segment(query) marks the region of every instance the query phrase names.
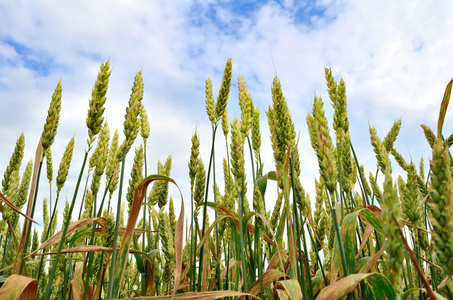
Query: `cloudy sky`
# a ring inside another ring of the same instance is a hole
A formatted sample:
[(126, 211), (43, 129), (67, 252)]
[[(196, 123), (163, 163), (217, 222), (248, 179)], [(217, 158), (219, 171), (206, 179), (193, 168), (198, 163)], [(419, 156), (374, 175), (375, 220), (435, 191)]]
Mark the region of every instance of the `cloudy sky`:
[[(55, 143), (52, 147), (55, 172), (67, 143), (75, 135), (76, 145), (69, 181), (62, 192), (62, 199), (71, 199), (86, 145), (87, 133), (85, 122), (92, 87), (101, 63), (110, 58), (112, 68), (105, 116), (112, 133), (116, 128), (122, 133), (124, 115), (135, 73), (142, 69), (145, 91), (143, 102), (149, 114), (151, 133), (148, 143), (148, 173), (155, 173), (158, 160), (164, 161), (171, 154), (173, 158), (172, 176), (181, 187), (188, 209), (190, 196), (187, 164), (190, 153), (190, 138), (197, 127), (201, 142), (201, 155), (207, 166), (211, 141), (211, 126), (205, 111), (204, 85), (207, 78), (211, 78), (216, 96), (227, 59), (231, 57), (233, 62), (233, 82), (240, 75), (244, 76), (255, 105), (261, 109), (262, 147), (265, 173), (274, 169), (265, 112), (271, 103), (271, 86), (274, 75), (279, 76), (300, 140), (302, 183), (308, 192), (312, 193), (317, 172), (317, 161), (309, 142), (306, 120), (315, 94), (323, 97), (330, 125), (333, 119), (324, 79), (324, 67), (330, 67), (337, 80), (341, 77), (346, 81), (352, 141), (360, 160), (367, 170), (376, 171), (376, 161), (369, 141), (368, 124), (374, 126), (382, 139), (396, 120), (402, 118), (402, 128), (395, 147), (408, 160), (413, 159), (417, 164), (422, 156), (427, 162), (431, 154), (419, 124), (436, 128), (439, 106), (446, 86), (453, 76), (452, 1), (442, 1), (222, 1), (32, 1), (2, 1), (0, 8), (0, 97), (1, 108), (0, 129), (0, 171), (2, 176), (11, 156), (17, 138), (23, 131), (26, 141), (24, 164), (32, 158), (42, 131), (51, 97), (57, 83), (61, 78), (63, 87), (61, 119)], [(230, 118), (240, 114), (237, 102), (237, 86), (233, 83), (227, 111)], [(219, 133), (217, 156), (220, 161), (225, 154), (223, 136)], [(39, 199), (49, 194), (46, 180), (42, 180)], [(444, 132), (451, 134), (453, 123), (448, 112)], [(176, 189), (171, 189), (178, 207), (181, 201)], [(133, 157), (128, 155), (126, 170), (130, 170)], [(35, 215), (38, 222), (41, 217), (39, 210)], [(216, 169), (221, 179), (220, 163)]]

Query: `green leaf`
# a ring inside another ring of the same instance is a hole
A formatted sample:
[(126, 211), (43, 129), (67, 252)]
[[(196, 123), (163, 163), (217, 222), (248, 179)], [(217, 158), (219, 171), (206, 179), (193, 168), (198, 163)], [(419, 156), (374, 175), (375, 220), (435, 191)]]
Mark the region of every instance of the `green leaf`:
[[(72, 248), (77, 241), (84, 238), (91, 237), (92, 229), (93, 228), (82, 228), (75, 232), (71, 237), (70, 243), (69, 244), (69, 248)], [(100, 234), (99, 232), (95, 232), (95, 236), (96, 238), (100, 236)]]
[[(405, 291), (401, 296), (401, 300), (408, 300), (412, 294), (418, 291), (426, 293), (426, 291), (424, 288), (420, 288), (416, 287), (417, 288), (412, 288)], [(444, 297), (434, 291), (433, 291), (436, 296), (438, 300), (446, 300), (448, 299)]]
[(319, 269), (318, 269), (315, 275), (312, 279), (313, 287), (313, 293), (315, 294), (324, 286), (324, 282), (321, 270)]
[(355, 269), (356, 243), (356, 232), (358, 216), (360, 213), (360, 209), (349, 214), (344, 217), (343, 222), (341, 229), (341, 234), (343, 242), (344, 248), (349, 274), (355, 274)]
[(266, 190), (267, 186), (267, 182), (268, 178), (270, 180), (277, 181), (277, 175), (275, 171), (272, 171), (270, 172), (259, 178), (258, 178), (256, 182), (260, 191), (262, 196), (264, 197)]
[(448, 84), (445, 91), (443, 99), (441, 105), (439, 114), (437, 135), (438, 139), (442, 138), (442, 131), (443, 125), (451, 94), (452, 85), (453, 83), (453, 78)]
[(376, 214), (376, 213), (371, 210), (367, 208), (361, 208), (360, 211), (359, 216), (364, 220), (370, 224), (375, 230), (383, 236), (384, 236), (382, 229), (383, 222)]
[(361, 270), (364, 266), (368, 265), (367, 264), (371, 259), (370, 255), (365, 257), (361, 258), (356, 261), (356, 270)]
[(301, 289), (299, 283), (296, 279), (289, 279), (287, 280), (279, 281), (280, 286), (284, 289), (287, 294), (289, 295), (290, 299), (302, 299), (302, 294)]
[[(229, 217), (233, 220), (236, 226), (237, 230), (239, 230), (239, 217), (237, 213), (235, 212), (230, 211), (229, 209), (224, 206), (217, 203), (211, 202), (206, 202), (206, 205), (213, 208), (214, 209), (220, 214), (224, 216)], [(247, 215), (249, 219), (252, 215), (255, 215), (261, 218), (266, 226), (273, 235), (273, 232), (270, 225), (264, 216), (251, 212), (251, 215)], [(263, 236), (264, 240), (271, 245), (273, 245), (274, 244), (272, 240), (266, 235)], [(253, 233), (255, 232), (255, 227), (251, 224), (247, 224), (248, 230)]]

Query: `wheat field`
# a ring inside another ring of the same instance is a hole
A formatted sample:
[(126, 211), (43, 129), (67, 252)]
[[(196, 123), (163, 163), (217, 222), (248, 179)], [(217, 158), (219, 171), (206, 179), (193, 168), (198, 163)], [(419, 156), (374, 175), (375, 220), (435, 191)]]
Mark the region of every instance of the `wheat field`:
[[(433, 148), (428, 170), (424, 169), (424, 161), (416, 162), (402, 156), (394, 146), (402, 124), (398, 119), (388, 133), (379, 133), (369, 124), (370, 141), (376, 158), (376, 169), (365, 170), (351, 143), (345, 81), (335, 79), (330, 69), (324, 69), (329, 101), (314, 96), (312, 111), (306, 118), (309, 131), (298, 135), (278, 77), (272, 81), (272, 103), (264, 112), (255, 107), (243, 76), (237, 79), (241, 116), (229, 117), (227, 111), (232, 79), (232, 62), (230, 58), (226, 63), (218, 94), (214, 96), (211, 79), (205, 81), (206, 111), (212, 127), (211, 149), (210, 156), (202, 159), (197, 131), (190, 138), (192, 147), (187, 154), (187, 170), (190, 180), (190, 199), (180, 199), (179, 217), (175, 213), (175, 200), (169, 196), (169, 185), (179, 188), (171, 176), (172, 157), (158, 164), (156, 175), (148, 173), (147, 142), (151, 126), (143, 102), (143, 80), (141, 71), (136, 73), (125, 115), (122, 141), (117, 128), (113, 135), (103, 115), (111, 70), (109, 61), (102, 63), (89, 100), (86, 121), (88, 133), (85, 153), (74, 153), (74, 138), (69, 140), (55, 176), (51, 149), (58, 129), (62, 99), (61, 80), (57, 85), (52, 96), (41, 138), (34, 160), (23, 162), (25, 136), (20, 134), (1, 183), (2, 218), (0, 222), (0, 299), (11, 299), (321, 299), (453, 299), (453, 227), (452, 160), (449, 148), (453, 143), (453, 135), (444, 136), (442, 131), (453, 82), (449, 82), (440, 103), (438, 126), (434, 130), (421, 123), (424, 134), (419, 140)], [(308, 195), (300, 181), (302, 171), (298, 149), (299, 143), (310, 143), (318, 160), (319, 176), (313, 179), (316, 189), (315, 194)], [(273, 171), (264, 174), (260, 150), (262, 126), (268, 126), (274, 161)], [(57, 222), (59, 195), (70, 172), (79, 176), (75, 187), (66, 201), (62, 223)], [(266, 207), (265, 198), (269, 181), (275, 182), (278, 188), (272, 207)], [(41, 201), (38, 185), (46, 176), (53, 199)], [(215, 165), (215, 144), (225, 145), (226, 153), (222, 165)], [(73, 157), (84, 159), (80, 171), (70, 167)], [(37, 224), (33, 219), (36, 211), (42, 211), (44, 224)], [(324, 104), (333, 106), (333, 116), (325, 116)], [(125, 169), (126, 159), (134, 162), (129, 175)], [(398, 166), (405, 171), (398, 176), (391, 168)], [(268, 123), (260, 125), (260, 115), (265, 113)], [(20, 173), (22, 164), (26, 165), (24, 172)], [(185, 213), (185, 204), (192, 210)], [(251, 165), (251, 173), (244, 170)]]

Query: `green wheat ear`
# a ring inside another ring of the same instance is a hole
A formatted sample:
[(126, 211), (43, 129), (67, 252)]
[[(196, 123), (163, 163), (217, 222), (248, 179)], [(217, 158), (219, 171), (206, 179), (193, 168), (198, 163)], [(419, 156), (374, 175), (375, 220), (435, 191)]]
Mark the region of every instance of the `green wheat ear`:
[(312, 145), (313, 146), (318, 159), (319, 168), (323, 180), (330, 194), (331, 193), (335, 192), (338, 174), (334, 155), (335, 151), (330, 135), (326, 116), (323, 107), (323, 102), (321, 98), (315, 96), (313, 106), (313, 115), (307, 114), (307, 122)]
[(161, 234), (160, 234), (162, 245), (162, 250), (164, 254), (167, 261), (171, 261), (174, 260), (175, 255), (174, 250), (173, 239), (171, 233), (171, 224), (170, 224), (168, 215), (161, 209), (159, 212), (158, 218), (161, 230)]
[(433, 232), (434, 248), (440, 263), (439, 264), (447, 275), (451, 277), (453, 274), (453, 216), (452, 212), (453, 206), (453, 196), (451, 184), (452, 182), (452, 175), (450, 163), (450, 156), (448, 148), (439, 138), (433, 145), (433, 157), (430, 163), (432, 172), (431, 177), (431, 181), (429, 187), (429, 192), (431, 201), (429, 206), (430, 212), (429, 216), (433, 227)]
[(286, 156), (289, 145), (295, 145), (295, 139), (296, 135), (291, 115), (288, 108), (287, 103), (283, 94), (280, 81), (277, 77), (274, 77), (272, 88), (272, 97), (273, 105), (269, 106), (269, 110), (267, 112), (268, 122), (271, 135), (271, 139), (274, 158), (277, 174), (278, 184), (280, 188), (283, 188), (283, 184), (282, 175)]
[[(10, 182), (9, 187), (13, 188), (14, 192), (14, 197), (9, 199), (12, 200), (14, 205), (20, 210), (26, 202), (28, 194), (32, 172), (33, 161), (31, 159), (27, 164), (26, 168), (22, 176), (22, 179), (19, 186), (19, 170), (14, 171), (9, 177)], [(3, 209), (2, 219), (6, 220), (10, 219), (14, 220), (17, 213), (12, 210), (8, 205), (4, 205)], [(12, 180), (16, 181), (13, 185)]]
[(26, 203), (31, 179), (33, 162), (31, 159), (27, 164), (26, 168), (22, 177), (21, 183), (19, 188), (18, 197), (16, 198), (16, 202), (15, 204), (18, 209), (21, 209), (25, 203)]
[(369, 130), (371, 139), (371, 143), (373, 147), (375, 152), (378, 165), (382, 173), (386, 174), (386, 171), (392, 172), (391, 163), (389, 158), (388, 153), (382, 141), (378, 138), (376, 129), (370, 126), (369, 125)]
[(228, 114), (227, 109), (225, 109), (221, 119), (222, 128), (224, 135), (226, 141), (228, 138), (229, 129), (229, 125)]
[(194, 195), (194, 199), (196, 210), (196, 214), (198, 213), (198, 209), (203, 205), (205, 189), (206, 176), (205, 171), (204, 165), (201, 159), (202, 158), (198, 158), (197, 163), (197, 167), (195, 183)]
[(173, 237), (175, 236), (176, 228), (176, 216), (174, 210), (174, 204), (173, 197), (170, 196), (169, 201), (169, 211), (168, 216), (171, 229), (171, 232)]
[(109, 152), (108, 153), (108, 157), (107, 159), (105, 173), (107, 178), (106, 179), (106, 185), (113, 174), (115, 170), (118, 166), (120, 162), (116, 159), (116, 155), (118, 150), (119, 136), (118, 130), (115, 130), (112, 140)]
[(388, 255), (388, 263), (393, 272), (394, 287), (397, 294), (401, 287), (402, 275), (402, 263), (404, 259), (404, 246), (402, 243), (399, 231), (399, 224), (401, 224), (401, 213), (397, 203), (399, 203), (396, 188), (392, 182), (391, 173), (387, 170), (385, 176), (383, 200), (382, 201), (382, 216), (384, 220), (383, 231), (386, 238), (385, 243), (386, 251)]
[(239, 104), (241, 111), (241, 132), (244, 140), (248, 136), (250, 129), (252, 125), (253, 115), (254, 110), (255, 110), (253, 102), (251, 97), (247, 90), (246, 84), (244, 78), (241, 76), (239, 76), (238, 81), (239, 94), (238, 96), (239, 100)]
[(316, 248), (319, 252), (324, 246), (324, 240), (326, 233), (328, 229), (327, 218), (328, 218), (326, 210), (323, 205), (324, 203), (328, 203), (325, 187), (321, 177), (319, 180), (315, 179), (315, 186), (316, 190), (315, 205), (314, 219), (315, 227), (314, 229), (316, 234)]
[[(99, 189), (100, 183), (101, 178), (104, 173), (107, 161), (108, 151), (108, 147), (110, 135), (109, 127), (107, 122), (105, 122), (101, 129), (98, 140), (97, 145), (92, 155), (93, 161), (93, 166), (94, 170), (93, 177), (91, 184), (91, 189), (93, 193), (97, 193)], [(91, 164), (91, 158), (90, 161)]]
[(53, 177), (53, 169), (52, 152), (50, 146), (45, 152), (46, 161), (47, 177), (49, 181), (49, 184), (51, 184)]
[(58, 196), (66, 180), (69, 170), (70, 165), (72, 158), (74, 147), (74, 137), (72, 137), (67, 146), (62, 159), (59, 166), (58, 174), (56, 179), (57, 191), (57, 196)]
[(255, 157), (259, 162), (260, 152), (261, 143), (260, 122), (260, 112), (258, 108), (257, 108), (252, 111), (253, 112), (252, 125), (252, 147), (254, 151)]
[[(231, 142), (231, 157), (232, 173), (236, 181), (236, 182), (240, 183), (244, 175), (244, 156), (243, 141), (242, 134), (240, 130), (241, 126), (239, 121), (236, 116), (231, 124), (232, 141)], [(242, 189), (241, 184), (239, 184), (239, 189)]]
[(191, 149), (191, 153), (188, 165), (189, 169), (189, 174), (191, 186), (191, 190), (192, 192), (194, 188), (195, 178), (197, 174), (198, 163), (199, 149), (200, 144), (196, 131), (193, 135), (191, 140), (192, 144)]
[(215, 123), (217, 123), (224, 114), (225, 109), (226, 111), (227, 101), (228, 101), (231, 84), (232, 74), (232, 58), (228, 59), (225, 67), (221, 85), (219, 92), (219, 94), (216, 100), (215, 107), (216, 118)]
[(25, 140), (24, 134), (22, 133), (17, 140), (15, 148), (11, 157), (8, 165), (4, 173), (4, 177), (2, 181), (2, 190), (3, 194), (7, 195), (8, 193), (9, 182), (11, 177), (10, 177), (12, 173), (18, 171), (21, 165), (24, 154)]
[(142, 105), (141, 100), (142, 102), (143, 96), (144, 88), (143, 84), (142, 71), (139, 71), (134, 78), (134, 82), (131, 93), (128, 105), (126, 109), (125, 117), (124, 126), (123, 132), (126, 138), (118, 149), (117, 154), (117, 160), (121, 162), (123, 159), (123, 150), (127, 154), (135, 140), (138, 134), (141, 125), (139, 117), (140, 112)]
[(384, 139), (383, 143), (387, 152), (388, 152), (392, 149), (400, 130), (402, 122), (401, 123), (401, 119), (397, 120), (399, 121), (394, 122), (391, 129), (387, 135)]
[[(162, 180), (158, 180), (153, 186), (149, 195), (149, 202), (153, 205), (158, 204), (160, 210), (167, 204), (168, 199), (168, 187), (169, 185), (168, 181)], [(170, 176), (171, 167), (172, 159), (170, 155), (165, 164), (166, 165), (162, 165), (159, 160), (158, 165), (158, 174), (168, 176)]]
[(437, 138), (433, 132), (430, 127), (424, 124), (423, 124), (419, 126), (423, 127), (422, 128), (426, 139), (431, 148), (433, 148), (433, 146)]
[(60, 115), (61, 107), (61, 98), (62, 90), (61, 79), (57, 85), (53, 94), (48, 113), (44, 127), (42, 137), (42, 144), (44, 151), (48, 148), (53, 144), (56, 134)]
[(206, 101), (205, 99), (206, 105), (206, 110), (208, 117), (211, 122), (212, 125), (214, 126), (216, 119), (215, 105), (214, 100), (212, 88), (212, 83), (210, 79), (208, 78), (205, 83), (205, 93)]
[(150, 133), (150, 126), (147, 113), (145, 108), (143, 104), (142, 104), (140, 112), (140, 119), (141, 121), (140, 132), (143, 139), (145, 148), (146, 148), (146, 143)]
[(144, 160), (143, 145), (142, 146), (141, 144), (139, 148), (135, 150), (135, 153), (134, 160), (130, 176), (129, 182), (129, 186), (127, 190), (127, 193), (126, 197), (128, 204), (128, 211), (131, 208), (134, 197), (134, 195), (135, 191), (143, 177), (143, 173), (142, 171)]
[(104, 114), (105, 109), (104, 105), (106, 100), (106, 94), (108, 86), (109, 78), (111, 73), (110, 69), (109, 60), (105, 64), (101, 64), (99, 72), (93, 88), (91, 98), (89, 102), (89, 106), (88, 115), (86, 120), (86, 124), (88, 129), (89, 136), (88, 145), (91, 145), (95, 135), (97, 135), (101, 129), (102, 124), (104, 119), (102, 115)]

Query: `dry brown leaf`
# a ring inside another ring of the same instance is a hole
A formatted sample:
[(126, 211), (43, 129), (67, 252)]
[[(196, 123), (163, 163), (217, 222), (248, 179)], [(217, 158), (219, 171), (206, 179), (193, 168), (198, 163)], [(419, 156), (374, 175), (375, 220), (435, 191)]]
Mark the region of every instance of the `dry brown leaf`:
[(195, 292), (180, 294), (164, 296), (149, 296), (143, 297), (125, 298), (120, 300), (168, 300), (172, 299), (181, 300), (185, 299), (188, 300), (211, 300), (229, 297), (246, 295), (250, 297), (257, 298), (253, 295), (234, 291), (230, 291), (221, 291), (199, 292)]
[[(91, 218), (79, 220), (69, 224), (66, 234), (66, 238), (68, 236), (77, 230), (80, 229), (93, 222), (95, 222), (102, 226), (106, 222), (105, 218)], [(36, 253), (40, 250), (47, 248), (57, 243), (61, 240), (63, 234), (63, 230), (61, 230), (58, 232), (43, 243), (40, 245), (38, 249), (26, 256), (36, 255)]]
[(363, 249), (367, 242), (369, 237), (373, 231), (375, 229), (371, 226), (372, 225), (368, 223), (366, 226), (365, 231), (363, 235), (361, 244), (358, 251), (355, 259), (358, 260)]
[[(28, 216), (20, 211), (15, 205), (6, 198), (6, 196), (1, 193), (0, 194), (0, 199), (4, 202), (11, 208), (18, 213), (23, 216), (28, 220), (38, 225), (41, 225), (38, 223)], [(0, 202), (0, 210), (3, 214), (3, 206)]]
[[(109, 247), (106, 247), (94, 245), (81, 245), (83, 246), (79, 246), (67, 249), (63, 249), (62, 248), (61, 253), (82, 253), (100, 251), (107, 251), (111, 252), (113, 248)], [(52, 252), (41, 253), (33, 254), (37, 256), (46, 255), (52, 255), (57, 253), (56, 251), (52, 251)]]
[(358, 273), (367, 273), (369, 272), (371, 268), (375, 266), (377, 261), (382, 255), (385, 250), (385, 246), (383, 246), (378, 252), (374, 254), (371, 258), (362, 268)]

